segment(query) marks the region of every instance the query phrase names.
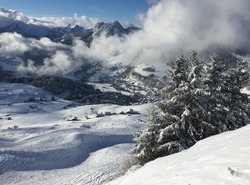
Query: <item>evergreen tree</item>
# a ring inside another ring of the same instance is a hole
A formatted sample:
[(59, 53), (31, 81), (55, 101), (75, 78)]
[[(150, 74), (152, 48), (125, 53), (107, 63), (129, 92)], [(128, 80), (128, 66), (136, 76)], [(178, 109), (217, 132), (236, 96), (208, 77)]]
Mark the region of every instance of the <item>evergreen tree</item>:
[(207, 77), (205, 82), (208, 86), (207, 90), (210, 95), (209, 97), (208, 110), (210, 116), (209, 119), (217, 128), (218, 132), (222, 132), (228, 130), (232, 130), (246, 125), (247, 123), (250, 111), (249, 106), (249, 100), (247, 95), (241, 92), (241, 89), (247, 86), (249, 79), (248, 66), (246, 62), (240, 60), (238, 61), (234, 61), (235, 64), (234, 67), (223, 71), (223, 63), (221, 63), (221, 58), (217, 55), (211, 56), (211, 62), (207, 66)]
[(208, 95), (207, 100), (207, 109), (206, 107), (207, 113), (207, 119), (208, 121), (213, 123), (214, 127), (215, 126), (218, 133), (224, 131), (228, 130), (227, 129), (225, 122), (225, 109), (222, 107), (224, 95), (222, 91), (223, 87), (223, 65), (220, 61), (220, 57), (217, 55), (213, 55), (212, 54), (211, 59), (207, 65), (206, 66), (206, 77), (204, 80), (204, 84), (206, 84), (206, 90)]
[(250, 116), (250, 112), (248, 95), (241, 92), (242, 89), (248, 84), (249, 80), (248, 66), (246, 62), (241, 61), (237, 61), (237, 67), (229, 70), (227, 74), (225, 76), (224, 86), (225, 86), (224, 92), (227, 98), (225, 104), (228, 111), (228, 125), (227, 127), (229, 130), (239, 128), (246, 125), (249, 117)]
[[(197, 59), (197, 53), (193, 52), (189, 58), (180, 57), (173, 61), (174, 64), (169, 72), (170, 76), (170, 81), (162, 94), (163, 100), (155, 105), (158, 107), (157, 112), (153, 111), (151, 114), (151, 119), (149, 121), (149, 127), (145, 130), (135, 134), (135, 140), (139, 143), (135, 151), (139, 160), (143, 163), (156, 158), (178, 152), (191, 146), (206, 135), (204, 130), (208, 130), (215, 131), (212, 125), (205, 122), (205, 110), (203, 106), (206, 94), (205, 90), (203, 89), (202, 74), (203, 71), (202, 62)], [(153, 155), (149, 157), (145, 151), (153, 151)], [(146, 143), (148, 137), (150, 138), (151, 144)], [(143, 146), (141, 143), (143, 137)]]
[(135, 133), (134, 138), (135, 140), (138, 144), (134, 151), (136, 154), (137, 152), (137, 157), (141, 163), (146, 163), (144, 162), (150, 161), (158, 157), (159, 157), (159, 155), (157, 151), (157, 148), (159, 145), (157, 141), (159, 137), (159, 131), (162, 126), (162, 124), (159, 118), (160, 118), (160, 115), (157, 114), (160, 113), (157, 109), (156, 111), (156, 106), (153, 105), (148, 113), (148, 120), (149, 124), (148, 126), (145, 130), (139, 131)]
[(205, 68), (204, 61), (198, 60), (196, 52), (192, 52), (191, 56), (187, 58), (181, 57), (176, 59), (169, 73), (170, 80), (167, 85), (162, 94), (162, 101), (155, 104), (156, 106), (150, 114), (149, 125), (147, 129), (136, 133), (134, 139), (138, 143), (134, 151), (137, 157), (142, 164), (159, 157), (175, 153), (190, 147), (200, 140), (223, 131), (238, 128), (247, 124), (250, 110), (248, 104), (249, 100), (247, 96), (240, 91), (246, 84), (249, 78), (248, 74), (246, 70), (246, 65), (241, 65), (233, 70), (223, 71), (223, 66), (220, 62), (220, 58), (216, 56), (211, 57), (211, 61)]

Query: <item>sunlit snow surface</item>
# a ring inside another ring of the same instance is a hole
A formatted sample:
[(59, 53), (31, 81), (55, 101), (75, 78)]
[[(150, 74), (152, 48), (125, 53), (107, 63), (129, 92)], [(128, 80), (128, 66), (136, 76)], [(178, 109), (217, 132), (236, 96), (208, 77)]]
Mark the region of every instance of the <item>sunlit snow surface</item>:
[[(119, 175), (122, 165), (133, 148), (132, 135), (135, 131), (143, 129), (146, 125), (146, 116), (149, 105), (128, 106), (108, 105), (90, 105), (67, 108), (72, 102), (63, 100), (56, 96), (56, 101), (50, 101), (52, 94), (27, 85), (19, 84), (0, 83), (0, 119), (0, 140), (0, 185), (7, 185), (13, 184), (24, 185), (38, 184), (65, 185), (75, 184), (90, 185), (104, 184)], [(147, 164), (138, 170), (121, 177), (109, 183), (111, 185), (224, 185), (250, 185), (250, 125), (238, 130), (224, 133), (201, 141), (191, 148), (180, 153), (158, 159)], [(102, 112), (117, 113), (113, 115), (96, 118), (92, 109), (99, 113)], [(129, 109), (134, 109), (142, 114), (128, 115), (118, 114)], [(32, 96), (38, 101), (26, 103), (23, 102)], [(40, 102), (40, 97), (46, 97), (47, 102)], [(79, 121), (68, 121), (76, 116)], [(14, 126), (19, 127), (14, 130)]]
[(215, 136), (211, 137), (199, 142), (194, 146), (187, 150), (176, 154), (161, 158), (147, 164), (138, 170), (130, 174), (124, 176), (108, 184), (111, 185), (184, 185), (250, 185), (250, 128), (249, 125), (237, 130), (228, 132)]
[[(45, 91), (23, 84), (16, 84), (0, 83), (0, 116), (3, 120), (0, 126), (0, 185), (17, 184), (84, 184), (89, 185), (100, 184), (105, 181), (116, 176), (120, 173), (121, 166), (133, 147), (132, 134), (136, 131), (145, 127), (145, 119), (148, 105), (128, 106), (106, 105), (98, 105), (78, 106), (65, 109), (63, 108), (73, 103), (56, 97), (56, 101), (50, 101), (52, 95)], [(93, 108), (97, 113), (104, 112), (115, 114), (102, 117), (96, 118), (93, 112)], [(126, 112), (130, 108), (141, 113), (139, 114), (118, 114), (122, 111)], [(33, 97), (38, 101), (32, 102), (24, 103), (29, 97)], [(46, 97), (47, 102), (41, 102), (39, 97)], [(79, 119), (76, 121), (68, 121), (75, 117)]]

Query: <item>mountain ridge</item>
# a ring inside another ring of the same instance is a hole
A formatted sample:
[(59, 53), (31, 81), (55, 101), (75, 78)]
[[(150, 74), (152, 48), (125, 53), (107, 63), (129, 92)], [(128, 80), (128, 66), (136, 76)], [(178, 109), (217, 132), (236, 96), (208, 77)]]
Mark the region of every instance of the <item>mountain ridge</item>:
[[(120, 37), (126, 34), (134, 32), (140, 29), (131, 25), (125, 29), (119, 21), (115, 21), (106, 23), (102, 22), (97, 22), (94, 27), (90, 28), (86, 28), (77, 24), (72, 24), (74, 25), (69, 24), (63, 27), (54, 26), (56, 27), (51, 27), (43, 25), (32, 24), (29, 17), (25, 16), (17, 11), (4, 9), (5, 8), (0, 8), (0, 23), (5, 22), (0, 28), (0, 33), (10, 32), (11, 33), (15, 32), (25, 37), (29, 37), (37, 39), (44, 37), (46, 37), (52, 40), (59, 41), (63, 40), (63, 38), (71, 36), (82, 37), (82, 41), (93, 40), (87, 37), (101, 36), (100, 35), (106, 32), (106, 36), (112, 36), (117, 35)], [(86, 34), (87, 32), (91, 32), (91, 34)]]

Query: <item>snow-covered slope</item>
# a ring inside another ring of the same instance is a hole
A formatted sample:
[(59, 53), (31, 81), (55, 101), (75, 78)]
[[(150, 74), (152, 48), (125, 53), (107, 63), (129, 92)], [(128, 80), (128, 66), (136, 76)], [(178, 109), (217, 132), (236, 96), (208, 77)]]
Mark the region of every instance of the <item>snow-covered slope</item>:
[[(16, 84), (0, 83), (0, 119), (0, 150), (0, 184), (18, 184), (22, 185), (33, 184), (82, 184), (89, 185), (100, 184), (108, 179), (118, 175), (120, 170), (121, 165), (133, 147), (132, 134), (136, 131), (145, 127), (145, 119), (148, 105), (127, 106), (109, 105), (100, 105), (74, 106), (73, 102), (63, 100), (55, 96), (56, 101), (51, 101), (52, 94), (34, 87), (23, 84)], [(134, 109), (135, 114), (125, 114), (127, 109)], [(27, 101), (32, 97), (32, 101)], [(119, 114), (123, 110), (124, 114)]]
[[(122, 164), (133, 148), (132, 133), (145, 127), (145, 122), (148, 105), (127, 106), (107, 105), (91, 105), (74, 107), (72, 102), (63, 100), (56, 96), (56, 101), (50, 101), (52, 94), (34, 87), (22, 84), (16, 84), (0, 83), (0, 129), (0, 183), (5, 185), (12, 184), (81, 184), (88, 185), (101, 184), (119, 175)], [(190, 184), (194, 185), (207, 184), (211, 185), (224, 184), (232, 185), (237, 184), (248, 185), (250, 181), (250, 143), (249, 139), (250, 131), (250, 125), (240, 129), (215, 136), (197, 143), (194, 147), (180, 153), (159, 159), (147, 164), (137, 171), (109, 183), (110, 185), (137, 184), (153, 184), (157, 185), (166, 184)], [(141, 114), (118, 114), (132, 108)], [(96, 118), (96, 112), (108, 115)], [(26, 102), (32, 96), (36, 101)], [(48, 99), (42, 102), (40, 97)], [(73, 117), (77, 117), (75, 122)]]
[[(133, 147), (132, 135), (135, 131), (143, 129), (145, 125), (148, 105), (125, 106), (111, 105), (88, 105), (75, 107), (72, 102), (55, 97), (56, 101), (51, 101), (52, 94), (34, 87), (23, 84), (16, 84), (0, 83), (0, 137), (0, 184), (8, 185), (13, 184), (26, 185), (37, 184), (75, 184), (94, 185), (101, 184), (119, 175), (121, 168)], [(188, 150), (150, 162), (140, 169), (107, 184), (110, 185), (140, 184), (161, 185), (170, 184), (215, 185), (219, 184), (230, 185), (248, 185), (250, 181), (250, 139), (250, 125), (238, 130), (224, 133), (201, 141)], [(120, 112), (133, 109), (140, 114), (120, 114)], [(36, 101), (26, 101), (32, 96)], [(96, 117), (97, 113), (101, 117)]]
[(127, 175), (107, 184), (109, 185), (167, 185), (165, 184), (174, 185), (250, 185), (250, 128), (249, 125), (237, 130), (228, 132), (215, 136), (209, 138), (199, 142), (196, 145), (189, 149), (180, 153), (161, 158), (147, 164), (143, 167), (129, 175)]

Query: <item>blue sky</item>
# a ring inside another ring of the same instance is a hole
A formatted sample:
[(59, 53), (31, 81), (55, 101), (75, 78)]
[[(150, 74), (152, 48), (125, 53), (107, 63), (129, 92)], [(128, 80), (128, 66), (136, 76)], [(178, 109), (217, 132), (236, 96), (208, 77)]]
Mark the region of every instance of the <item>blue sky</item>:
[(146, 0), (70, 0), (10, 0), (0, 0), (0, 7), (8, 9), (13, 9), (24, 13), (25, 15), (38, 17), (45, 16), (73, 16), (74, 13), (77, 13), (77, 15), (84, 15), (90, 17), (95, 17), (105, 22), (109, 21), (118, 20), (122, 22), (128, 22), (136, 24), (138, 23), (136, 17), (139, 13), (144, 13), (148, 10), (149, 6)]

